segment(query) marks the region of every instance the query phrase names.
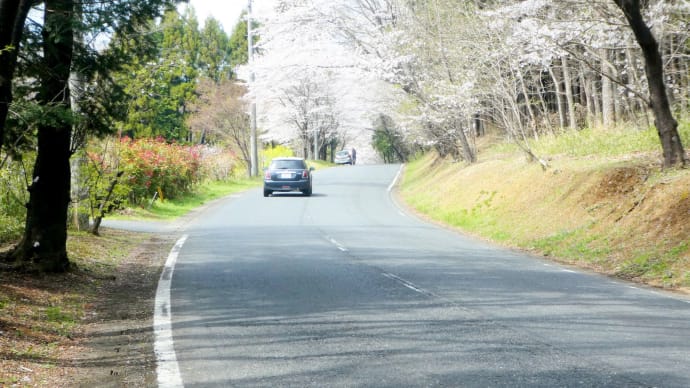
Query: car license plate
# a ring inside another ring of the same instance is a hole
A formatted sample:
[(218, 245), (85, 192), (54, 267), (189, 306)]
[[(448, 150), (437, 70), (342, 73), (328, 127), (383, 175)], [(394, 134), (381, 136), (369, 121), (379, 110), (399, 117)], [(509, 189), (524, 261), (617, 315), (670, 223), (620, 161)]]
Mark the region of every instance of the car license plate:
[(292, 173), (281, 173), (280, 176), (281, 179), (291, 179), (292, 177)]

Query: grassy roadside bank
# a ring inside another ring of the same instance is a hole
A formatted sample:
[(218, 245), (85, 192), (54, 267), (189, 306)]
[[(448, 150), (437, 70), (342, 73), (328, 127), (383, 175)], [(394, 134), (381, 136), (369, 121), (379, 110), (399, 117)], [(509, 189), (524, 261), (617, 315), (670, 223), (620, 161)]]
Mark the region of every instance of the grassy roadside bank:
[[(428, 154), (407, 165), (401, 189), (402, 198), (413, 208), (434, 220), (506, 246), (514, 247), (550, 257), (554, 260), (595, 270), (609, 275), (655, 286), (687, 292), (690, 288), (690, 169), (660, 171), (657, 152), (630, 153), (626, 151), (603, 153), (578, 151), (559, 154), (549, 159), (550, 167), (544, 172), (538, 163), (530, 163), (518, 152), (502, 145), (493, 145), (483, 154), (483, 159), (472, 165), (457, 163)], [(587, 145), (587, 139), (572, 140), (568, 143)], [(554, 153), (559, 147), (549, 144)], [(687, 132), (684, 141), (688, 145)]]
[(261, 183), (259, 179), (237, 179), (237, 180), (221, 182), (216, 181), (207, 183), (198, 188), (195, 193), (173, 200), (158, 199), (144, 207), (134, 208), (128, 208), (107, 217), (114, 219), (147, 219), (170, 220), (183, 216), (191, 211), (200, 207), (211, 201), (224, 197), (231, 194), (244, 191), (254, 187), (258, 187)]

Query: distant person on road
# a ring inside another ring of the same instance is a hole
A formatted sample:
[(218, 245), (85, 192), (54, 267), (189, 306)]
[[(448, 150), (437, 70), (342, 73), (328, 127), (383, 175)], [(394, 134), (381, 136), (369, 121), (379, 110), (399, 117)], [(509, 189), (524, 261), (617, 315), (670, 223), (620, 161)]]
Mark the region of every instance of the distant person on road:
[(353, 147), (351, 150), (351, 162), (353, 166), (356, 164), (356, 149)]

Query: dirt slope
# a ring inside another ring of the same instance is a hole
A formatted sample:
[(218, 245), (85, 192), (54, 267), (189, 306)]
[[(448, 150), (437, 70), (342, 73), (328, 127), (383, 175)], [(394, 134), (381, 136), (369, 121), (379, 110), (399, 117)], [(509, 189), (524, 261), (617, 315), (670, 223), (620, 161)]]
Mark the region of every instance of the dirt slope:
[(401, 192), (404, 199), (416, 210), (446, 224), (505, 245), (528, 250), (564, 262), (596, 270), (610, 275), (679, 291), (690, 288), (690, 169), (661, 171), (658, 164), (649, 155), (639, 155), (625, 160), (558, 158), (550, 161), (550, 167), (545, 171), (537, 164), (516, 156), (495, 158), (468, 166), (429, 155), (408, 167)]

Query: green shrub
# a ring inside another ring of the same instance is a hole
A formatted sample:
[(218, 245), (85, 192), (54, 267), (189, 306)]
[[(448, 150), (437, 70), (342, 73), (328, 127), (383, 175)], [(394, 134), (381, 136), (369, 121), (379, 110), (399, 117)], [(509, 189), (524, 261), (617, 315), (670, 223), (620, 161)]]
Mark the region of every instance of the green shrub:
[(277, 145), (277, 146), (266, 148), (262, 151), (263, 167), (268, 167), (272, 159), (278, 157), (290, 157), (294, 156), (294, 152), (288, 147), (281, 145)]
[(147, 199), (152, 198), (156, 193), (164, 198), (175, 198), (181, 195), (191, 192), (193, 185), (202, 180), (201, 169), (201, 146), (185, 146), (177, 144), (169, 144), (161, 139), (146, 139), (134, 140), (124, 137), (121, 141), (120, 156), (120, 168), (124, 173), (124, 182), (130, 186), (129, 202), (133, 204), (141, 204)]
[(0, 170), (0, 186), (2, 189), (0, 192), (0, 214), (12, 217), (18, 217), (23, 218), (26, 214), (26, 209), (25, 205), (28, 201), (28, 196), (27, 187), (31, 180), (33, 164), (35, 159), (35, 155), (31, 153), (27, 153), (19, 160), (7, 159), (7, 161)]
[(220, 147), (207, 147), (202, 150), (201, 167), (201, 175), (204, 179), (208, 179), (212, 181), (226, 181), (241, 174), (246, 174), (246, 166), (240, 161), (238, 156), (232, 150)]
[(0, 214), (0, 244), (15, 241), (21, 237), (23, 230), (24, 225), (23, 220), (25, 216), (19, 217), (13, 217), (5, 215)]
[[(14, 160), (8, 158), (0, 170), (0, 201), (0, 243), (6, 243), (15, 241), (20, 238), (23, 231), (26, 214), (26, 209), (25, 205), (28, 201), (28, 193), (26, 189), (31, 179), (31, 170), (33, 166), (34, 158), (34, 154), (28, 152), (21, 160)], [(4, 159), (4, 155), (0, 155)]]
[(144, 139), (134, 140), (127, 138), (113, 140), (113, 138), (92, 142), (85, 153), (87, 171), (83, 185), (88, 188), (91, 205), (91, 215), (107, 195), (108, 188), (119, 172), (122, 174), (105, 208), (121, 204), (140, 205), (147, 203), (154, 197), (165, 199), (176, 199), (193, 192), (198, 185), (206, 180), (217, 181), (227, 181), (238, 175), (238, 166), (243, 166), (242, 162), (234, 152), (226, 148), (213, 146), (192, 146), (167, 143), (161, 139)]

